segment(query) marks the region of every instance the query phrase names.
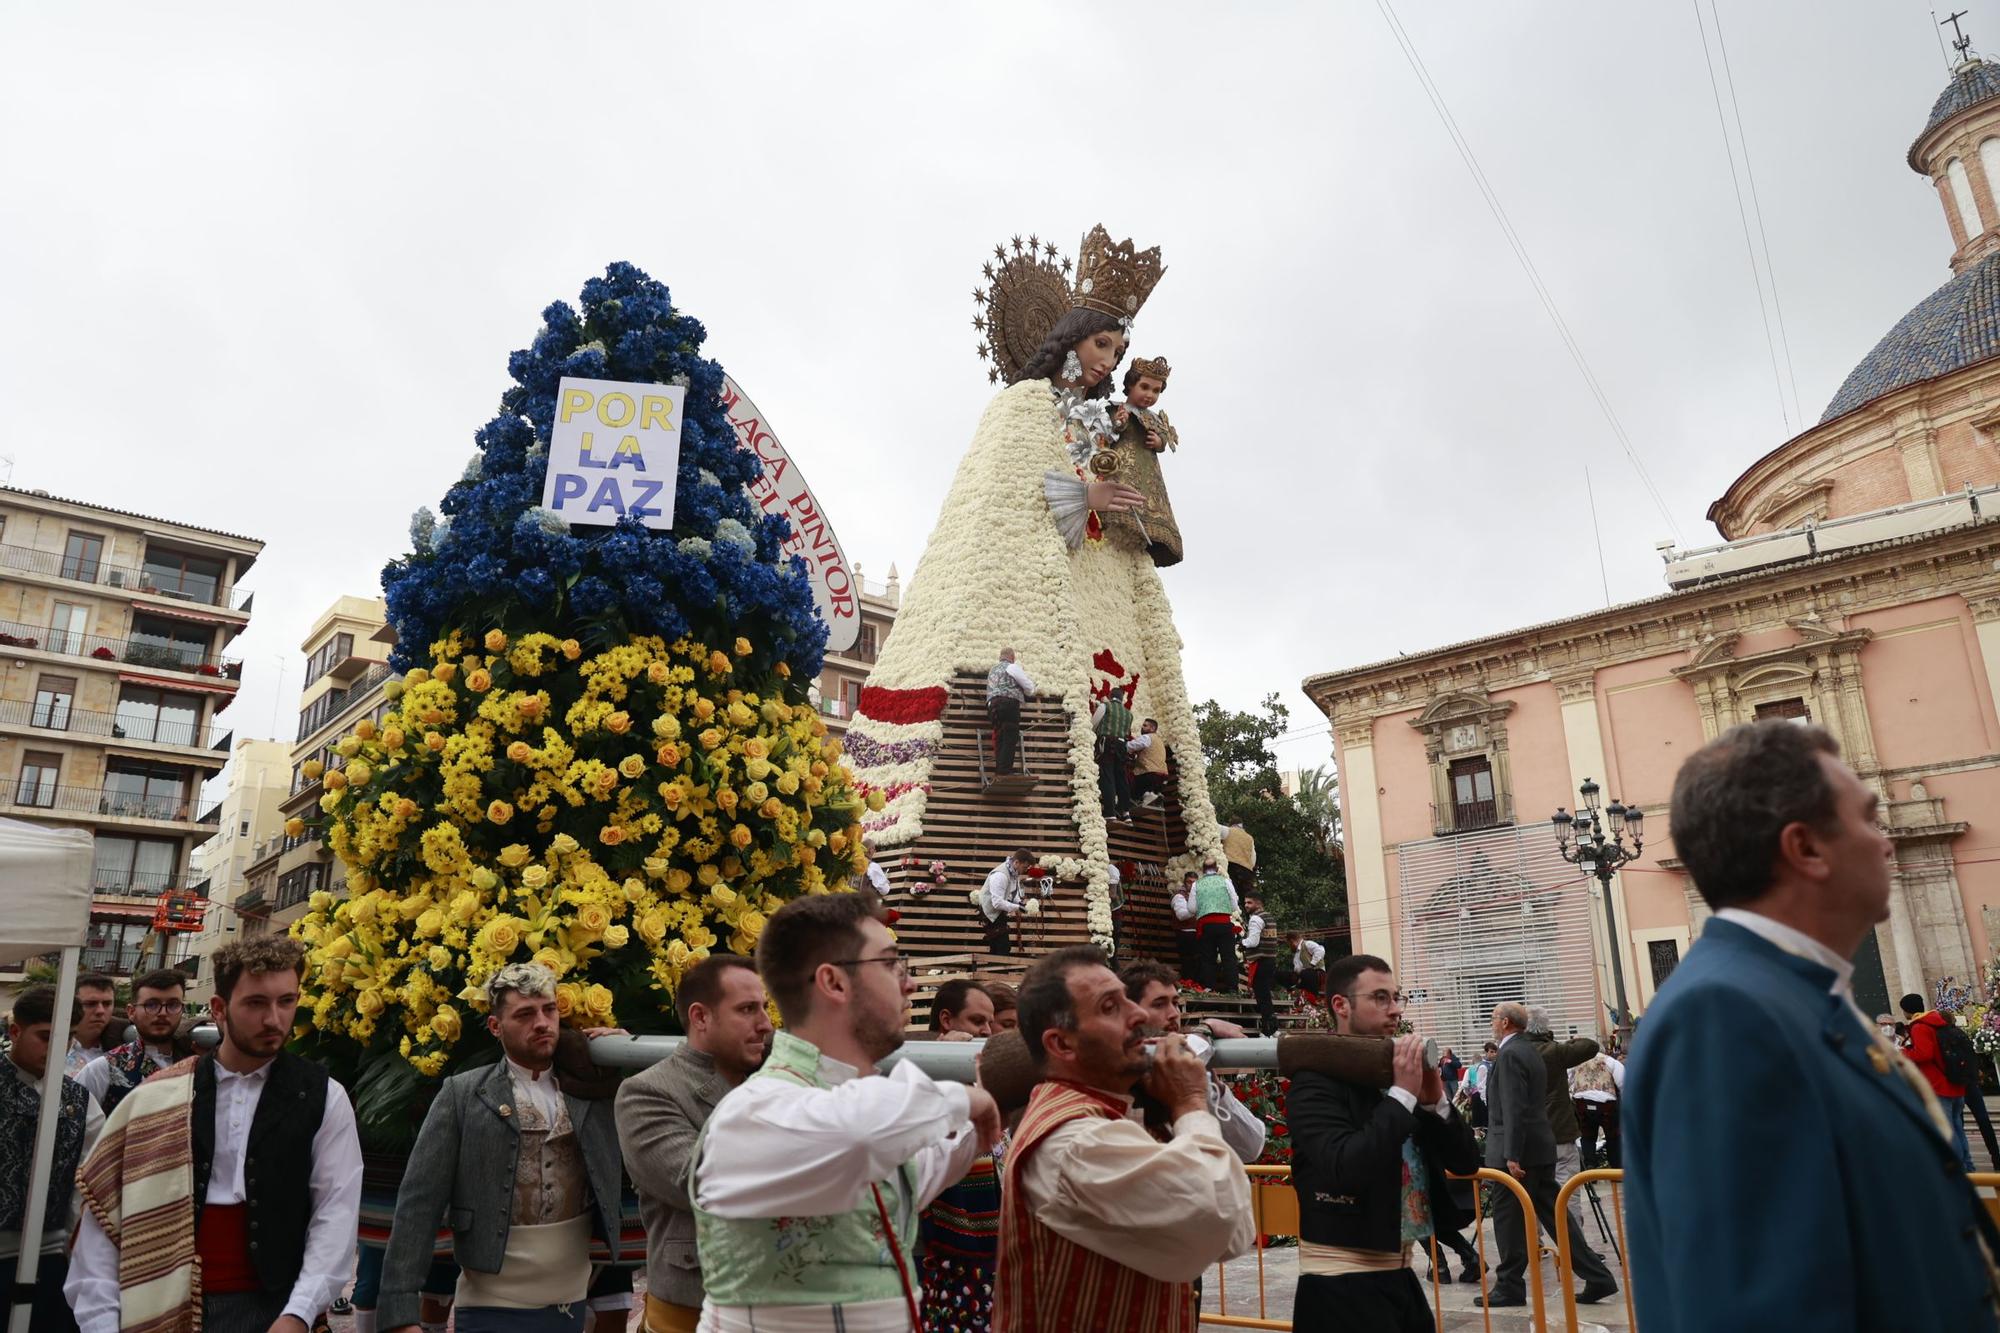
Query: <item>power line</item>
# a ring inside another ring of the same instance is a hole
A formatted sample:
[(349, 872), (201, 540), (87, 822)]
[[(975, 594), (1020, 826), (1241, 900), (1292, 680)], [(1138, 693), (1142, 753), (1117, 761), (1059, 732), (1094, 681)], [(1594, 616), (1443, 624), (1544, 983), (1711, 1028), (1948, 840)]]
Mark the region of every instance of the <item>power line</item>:
[(1571, 331), (1470, 146), (1388, 0), (1376, 0), (1379, 9), (1502, 232), (1592, 396), (1650, 498), (1675, 536), (1680, 541), (1680, 529)]
[[(1793, 412), (1803, 429), (1805, 418), (1798, 392), (1774, 266), (1770, 252), (1746, 133), (1741, 119), (1740, 104), (1734, 87), (1733, 76), (1715, 0), (1709, 0), (1710, 17), (1715, 26), (1717, 50), (1722, 60), (1724, 85), (1727, 89), (1750, 196), (1750, 215), (1755, 219), (1763, 263), (1763, 277), (1769, 284), (1777, 331), (1777, 348), (1783, 354), (1785, 379), (1790, 385)], [(1714, 62), (1709, 61), (1708, 70), (1713, 94), (1715, 90)], [(1737, 186), (1739, 216), (1743, 207), (1741, 186)], [(1771, 320), (1765, 320), (1767, 347), (1770, 341)], [(1695, 0), (1698, 28), (1701, 20), (1699, 0)], [(1773, 352), (1773, 374), (1777, 374), (1777, 353)], [(1703, 39), (1705, 62), (1708, 58), (1705, 29)], [(1780, 384), (1779, 391), (1782, 409), (1784, 398), (1784, 385)], [(1724, 126), (1723, 133), (1726, 151), (1728, 147), (1728, 131)], [(1731, 163), (1732, 184), (1736, 185), (1733, 157)], [(1757, 291), (1762, 314), (1762, 284)], [(1722, 114), (1718, 96), (1716, 100), (1719, 121)], [(1753, 277), (1756, 269), (1756, 255), (1752, 253)], [(1791, 430), (1791, 417), (1786, 417), (1787, 431)], [(1747, 222), (1745, 228), (1746, 247), (1749, 242)]]

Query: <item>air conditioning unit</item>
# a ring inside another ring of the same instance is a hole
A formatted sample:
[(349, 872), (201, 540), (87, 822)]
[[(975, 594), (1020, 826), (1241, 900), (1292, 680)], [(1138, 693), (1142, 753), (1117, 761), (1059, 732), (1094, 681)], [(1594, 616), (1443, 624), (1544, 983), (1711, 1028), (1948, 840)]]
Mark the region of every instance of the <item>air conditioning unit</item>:
[(113, 569), (105, 571), (106, 585), (113, 588), (121, 589), (127, 586), (127, 573), (122, 570)]

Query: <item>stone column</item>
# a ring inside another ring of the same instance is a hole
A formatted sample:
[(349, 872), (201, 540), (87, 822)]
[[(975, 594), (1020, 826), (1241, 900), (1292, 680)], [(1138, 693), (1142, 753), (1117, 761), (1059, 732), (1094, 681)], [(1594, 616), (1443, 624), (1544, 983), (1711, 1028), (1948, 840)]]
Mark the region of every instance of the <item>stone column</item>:
[[(1586, 778), (1596, 778), (1604, 788), (1603, 797), (1606, 804), (1617, 794), (1611, 789), (1596, 703), (1594, 673), (1556, 680), (1570, 776), (1569, 789), (1573, 794)], [(1635, 1013), (1639, 1007), (1639, 991), (1636, 983), (1638, 962), (1630, 943), (1630, 931), (1622, 874), (1613, 875), (1611, 888), (1612, 908), (1616, 923), (1615, 938), (1606, 936), (1601, 903), (1596, 901), (1602, 887), (1593, 876), (1589, 884), (1593, 900), (1592, 929), (1597, 958), (1600, 993), (1608, 1005), (1616, 1005), (1617, 990), (1611, 967), (1611, 949), (1618, 949), (1626, 982), (1626, 1001)]]
[(1378, 955), (1394, 965), (1395, 955), (1376, 772), (1372, 744), (1373, 719), (1361, 718), (1336, 723), (1347, 852), (1347, 889), (1352, 945), (1356, 952)]

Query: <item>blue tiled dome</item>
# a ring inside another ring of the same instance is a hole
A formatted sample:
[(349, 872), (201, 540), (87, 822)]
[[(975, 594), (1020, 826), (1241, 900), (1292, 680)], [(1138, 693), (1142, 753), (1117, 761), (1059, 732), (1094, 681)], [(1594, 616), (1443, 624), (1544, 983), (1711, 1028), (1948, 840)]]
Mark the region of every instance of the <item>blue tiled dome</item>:
[(1937, 100), (1923, 129), (1912, 146), (1908, 159), (1910, 167), (1922, 174), (1925, 168), (1916, 160), (1916, 147), (1943, 122), (1975, 105), (2000, 96), (2000, 67), (1976, 58), (1961, 64)]
[(1939, 376), (2000, 354), (2000, 254), (1996, 252), (1958, 274), (1904, 316), (1849, 375), (1820, 419), (1828, 422), (1904, 386)]

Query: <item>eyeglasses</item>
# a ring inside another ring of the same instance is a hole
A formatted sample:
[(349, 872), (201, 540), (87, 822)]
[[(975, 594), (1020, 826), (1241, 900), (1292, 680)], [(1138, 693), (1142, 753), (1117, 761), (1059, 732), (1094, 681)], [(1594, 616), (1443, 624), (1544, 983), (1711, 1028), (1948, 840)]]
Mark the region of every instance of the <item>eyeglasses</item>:
[(148, 1014), (181, 1014), (185, 1007), (183, 1002), (178, 1000), (170, 1001), (149, 1000), (137, 1003), (133, 1006), (136, 1010)]
[(852, 959), (848, 960), (832, 960), (834, 966), (855, 967), (870, 964), (885, 964), (890, 966), (899, 979), (907, 979), (910, 973), (910, 961), (898, 954), (884, 957)]
[(1405, 993), (1399, 990), (1393, 992), (1385, 989), (1380, 989), (1370, 992), (1349, 992), (1348, 997), (1350, 1004), (1364, 997), (1379, 1006), (1386, 1006), (1392, 1003), (1400, 1005), (1406, 1001)]

